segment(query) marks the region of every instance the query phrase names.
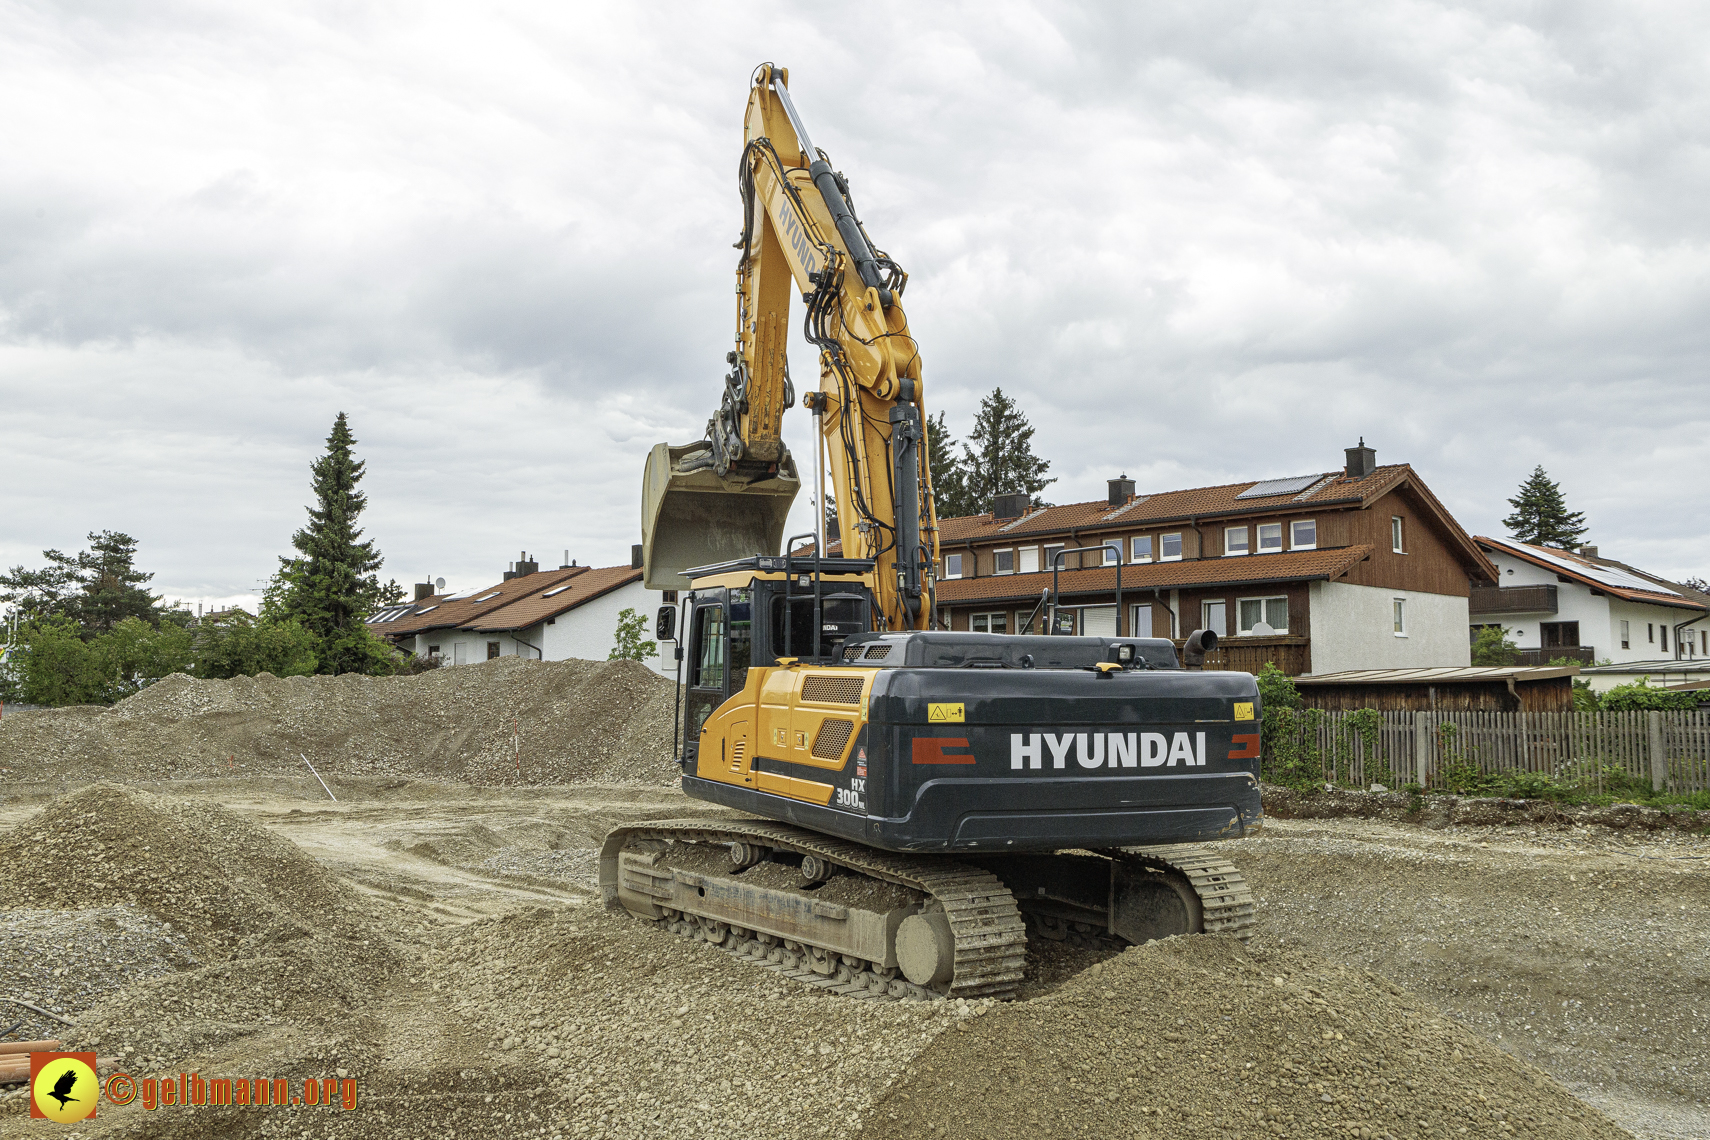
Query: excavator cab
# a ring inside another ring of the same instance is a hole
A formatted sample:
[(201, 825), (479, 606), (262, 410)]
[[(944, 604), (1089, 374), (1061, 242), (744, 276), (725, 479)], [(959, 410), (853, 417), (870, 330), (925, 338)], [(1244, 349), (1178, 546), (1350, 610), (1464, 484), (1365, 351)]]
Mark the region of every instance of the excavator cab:
[(792, 504), (801, 487), (793, 457), (783, 449), (777, 462), (731, 462), (721, 476), (713, 442), (704, 440), (684, 446), (657, 444), (648, 456), (644, 476), (642, 519), (645, 587), (650, 590), (687, 590), (692, 583), (684, 571), (779, 550)]

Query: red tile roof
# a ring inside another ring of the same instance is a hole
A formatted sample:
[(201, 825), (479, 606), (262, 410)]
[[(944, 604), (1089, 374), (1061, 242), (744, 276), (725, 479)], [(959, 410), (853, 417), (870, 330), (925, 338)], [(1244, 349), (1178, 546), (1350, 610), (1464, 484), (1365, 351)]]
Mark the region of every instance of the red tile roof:
[(1144, 527), (1186, 519), (1243, 514), (1270, 513), (1294, 508), (1297, 504), (1358, 506), (1381, 495), (1407, 478), (1417, 479), (1408, 464), (1379, 466), (1370, 477), (1348, 480), (1341, 471), (1321, 473), (1303, 490), (1241, 501), (1237, 496), (1256, 485), (1254, 481), (1137, 495), (1121, 507), (1111, 507), (1106, 499), (1034, 509), (1020, 519), (995, 520), (990, 513), (939, 520), (941, 546), (1043, 533)]
[(554, 587), (588, 571), (588, 567), (571, 567), (515, 577), (485, 589), (466, 592), (460, 597), (450, 595), (436, 596), (421, 600), (410, 613), (391, 622), (370, 624), (368, 628), (379, 635), (390, 637), (413, 634), (441, 628), (458, 627), (520, 599)]
[[(1710, 608), (1710, 599), (1697, 591), (1668, 581), (1613, 560), (1585, 557), (1573, 551), (1533, 545), (1506, 538), (1500, 539), (1479, 536), (1475, 539), (1485, 549), (1513, 556), (1563, 577), (1622, 599), (1702, 611)], [(1620, 577), (1628, 577), (1641, 585), (1623, 585)], [(1656, 584), (1653, 590), (1642, 585), (1647, 580)]]
[[(1211, 585), (1238, 585), (1328, 579), (1336, 578), (1372, 553), (1371, 545), (1357, 545), (1343, 548), (1122, 566), (1123, 591), (1184, 588)], [(1050, 572), (942, 580), (937, 585), (937, 604), (954, 605), (977, 601), (1034, 599), (1052, 584)], [(1114, 592), (1116, 580), (1115, 567), (1061, 572), (1059, 585), (1064, 596)]]
[(585, 572), (571, 579), (530, 593), (465, 624), (463, 628), (483, 632), (522, 630), (558, 616), (598, 597), (641, 579), (643, 572), (627, 565), (602, 568), (582, 568)]

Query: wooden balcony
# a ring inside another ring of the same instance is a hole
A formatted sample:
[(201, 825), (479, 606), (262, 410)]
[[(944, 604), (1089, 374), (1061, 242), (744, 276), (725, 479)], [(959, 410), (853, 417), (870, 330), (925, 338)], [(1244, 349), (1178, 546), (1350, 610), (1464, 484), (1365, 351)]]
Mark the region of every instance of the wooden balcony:
[[(1270, 662), (1287, 675), (1294, 676), (1311, 672), (1310, 637), (1279, 635), (1265, 637), (1233, 635), (1219, 640), (1218, 648), (1205, 656), (1205, 670), (1234, 671), (1257, 673), (1266, 662)], [(1185, 640), (1176, 640), (1178, 649), (1185, 645)]]
[(1552, 584), (1503, 587), (1473, 586), (1469, 598), (1469, 615), (1474, 618), (1493, 615), (1546, 613), (1554, 615), (1557, 611), (1557, 586)]
[(1590, 665), (1596, 662), (1595, 647), (1579, 646), (1577, 647), (1560, 647), (1537, 649), (1527, 648), (1518, 650), (1518, 657), (1514, 664), (1524, 666), (1547, 666), (1552, 660), (1565, 659), (1583, 665)]

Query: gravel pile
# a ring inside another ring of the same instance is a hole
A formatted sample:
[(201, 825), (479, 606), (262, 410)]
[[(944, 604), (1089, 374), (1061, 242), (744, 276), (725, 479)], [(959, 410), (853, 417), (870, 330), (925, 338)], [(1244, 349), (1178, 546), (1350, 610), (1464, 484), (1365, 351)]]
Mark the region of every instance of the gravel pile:
[[(172, 974), (195, 965), (186, 937), (152, 915), (130, 906), (106, 906), (83, 909), (59, 910), (24, 907), (0, 911), (0, 993), (63, 1016), (84, 1010), (124, 987), (142, 979)], [(65, 1028), (62, 1023), (21, 1006), (0, 1002), (0, 1031), (22, 1021), (13, 1040), (58, 1038)]]
[(676, 775), (669, 759), (674, 686), (637, 662), (537, 661), (508, 657), (473, 665), (445, 668), (413, 677), (373, 678), (358, 675), (275, 678), (268, 674), (209, 682), (175, 674), (108, 709), (86, 707), (10, 714), (0, 720), (0, 779), (15, 781), (157, 780), (265, 775), (310, 778), (301, 759), (305, 754), (326, 777), (402, 775), (480, 784), (556, 784), (589, 781), (662, 781)]
[(1616, 1138), (1628, 1135), (1545, 1076), (1388, 982), (1302, 953), (1250, 951), (1231, 938), (1177, 938), (1130, 949), (1031, 1002), (991, 1006), (933, 1041), (869, 1115), (860, 1137), (1053, 1137), (1223, 1138), (1231, 1136), (1450, 1137)]
[[(61, 912), (58, 952), (44, 965), (87, 980), (55, 992), (78, 1027), (54, 1033), (132, 1061), (165, 1060), (252, 1033), (287, 1018), (308, 1023), (335, 1021), (360, 1002), (363, 991), (397, 966), (398, 954), (345, 883), (290, 843), (214, 803), (174, 800), (109, 785), (93, 785), (61, 798), (0, 838), (0, 908), (11, 920), (46, 910)], [(131, 940), (152, 967), (125, 986), (101, 958), (114, 957), (103, 916), (116, 911), (172, 949), (151, 954), (140, 937)], [(25, 924), (19, 944), (53, 938)], [(92, 911), (83, 905), (96, 899), (111, 905)]]

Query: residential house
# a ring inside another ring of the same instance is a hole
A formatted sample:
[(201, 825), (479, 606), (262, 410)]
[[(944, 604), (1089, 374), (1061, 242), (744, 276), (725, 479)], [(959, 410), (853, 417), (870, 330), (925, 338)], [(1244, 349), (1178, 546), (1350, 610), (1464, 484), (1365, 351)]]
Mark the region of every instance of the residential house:
[[(1376, 668), (1468, 666), (1470, 654), (1464, 629), (1472, 583), (1495, 581), (1495, 569), (1409, 465), (1380, 465), (1362, 439), (1341, 469), (1289, 478), (1138, 495), (1127, 477), (1110, 480), (1107, 500), (1032, 509), (1023, 495), (999, 496), (990, 514), (939, 520), (938, 621), (948, 628), (990, 632), (1043, 631), (1040, 600), (1052, 584), (1052, 565), (1061, 562), (1058, 630), (1065, 633), (1183, 638), (1195, 628), (1213, 629), (1226, 643), (1207, 666), (1251, 670), (1270, 660), (1290, 675)], [(1091, 554), (1064, 553), (1079, 547), (1097, 547)], [(1116, 606), (1119, 566), (1122, 612)]]
[[(406, 652), (439, 659), (444, 665), (457, 665), (514, 655), (536, 660), (607, 659), (614, 646), (619, 612), (628, 607), (646, 619), (649, 640), (655, 612), (667, 596), (643, 588), (640, 566), (588, 567), (573, 564), (545, 571), (525, 555), (494, 586), (442, 595), (433, 594), (431, 586), (418, 586), (416, 601), (383, 610), (370, 619), (369, 628)], [(672, 646), (667, 642), (647, 664), (662, 675), (673, 675)]]
[(1475, 541), (1497, 569), (1497, 583), (1473, 589), (1469, 610), (1472, 639), (1486, 626), (1500, 626), (1520, 649), (1520, 664), (1544, 664), (1560, 658), (1582, 663), (1609, 662), (1610, 667), (1582, 670), (1581, 676), (1599, 691), (1650, 674), (1689, 671), (1691, 664), (1710, 653), (1710, 596), (1616, 560), (1601, 558), (1595, 545), (1570, 551), (1526, 544), (1512, 539), (1479, 536)]

